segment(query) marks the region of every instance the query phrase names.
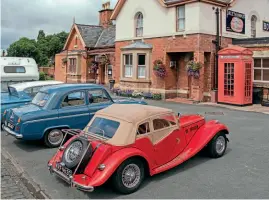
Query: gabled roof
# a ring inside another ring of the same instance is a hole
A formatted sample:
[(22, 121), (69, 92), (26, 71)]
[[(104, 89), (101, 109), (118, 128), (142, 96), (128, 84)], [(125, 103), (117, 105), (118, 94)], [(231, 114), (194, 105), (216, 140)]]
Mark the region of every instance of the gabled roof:
[(83, 40), (87, 48), (88, 47), (94, 47), (96, 44), (103, 30), (103, 27), (99, 26), (86, 25), (80, 24), (76, 24), (76, 25)]
[[(182, 4), (192, 3), (198, 1), (204, 2), (216, 5), (223, 6), (229, 5), (231, 3), (235, 1), (236, 0), (158, 0), (158, 1), (162, 6), (167, 7), (171, 7), (176, 6)], [(121, 9), (124, 5), (126, 2), (126, 0), (118, 0), (117, 4), (116, 5), (113, 13), (111, 17), (111, 20), (116, 20), (117, 17)]]
[(93, 48), (101, 48), (114, 46), (115, 42), (115, 31), (116, 33), (115, 25), (112, 25), (106, 28), (105, 28), (101, 26), (92, 25), (78, 24), (74, 24), (71, 29), (70, 33), (67, 39), (64, 48), (65, 50), (69, 41), (73, 31), (76, 30), (77, 33), (84, 47)]

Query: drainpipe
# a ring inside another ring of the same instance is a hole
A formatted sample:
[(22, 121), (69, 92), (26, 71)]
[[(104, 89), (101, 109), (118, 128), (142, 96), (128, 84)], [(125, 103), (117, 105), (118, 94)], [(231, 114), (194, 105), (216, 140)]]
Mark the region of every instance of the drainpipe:
[(214, 41), (216, 46), (216, 56), (215, 60), (216, 58), (215, 67), (215, 77), (214, 90), (218, 90), (218, 52), (220, 49), (220, 22), (219, 23), (220, 19), (220, 9), (218, 8), (216, 8), (216, 13), (215, 11), (216, 17), (216, 41)]
[(65, 51), (67, 51), (66, 58), (67, 59), (66, 62), (66, 82), (67, 84), (67, 80), (68, 66), (68, 49)]

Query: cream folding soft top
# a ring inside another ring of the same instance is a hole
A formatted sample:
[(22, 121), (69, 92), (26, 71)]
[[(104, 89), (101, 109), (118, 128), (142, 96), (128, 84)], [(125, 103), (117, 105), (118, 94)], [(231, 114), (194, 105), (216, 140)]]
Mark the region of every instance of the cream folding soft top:
[(145, 120), (149, 118), (157, 115), (168, 114), (174, 114), (171, 109), (162, 108), (153, 106), (137, 104), (114, 104), (106, 108), (97, 112), (94, 118), (99, 117), (115, 120), (120, 122), (120, 126), (113, 137), (113, 138), (105, 142), (117, 146), (121, 146), (133, 144), (135, 142), (138, 124)]

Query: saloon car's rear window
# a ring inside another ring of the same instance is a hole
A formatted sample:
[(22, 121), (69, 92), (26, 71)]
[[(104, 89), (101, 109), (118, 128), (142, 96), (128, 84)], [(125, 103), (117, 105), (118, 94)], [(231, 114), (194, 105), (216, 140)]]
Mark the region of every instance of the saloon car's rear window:
[(111, 120), (103, 118), (96, 117), (91, 125), (88, 129), (88, 133), (89, 132), (108, 138), (112, 138), (114, 136), (120, 125), (120, 123), (116, 121)]
[(36, 106), (44, 107), (49, 99), (50, 95), (46, 93), (40, 92), (38, 92), (34, 98), (33, 97), (32, 104), (38, 105)]

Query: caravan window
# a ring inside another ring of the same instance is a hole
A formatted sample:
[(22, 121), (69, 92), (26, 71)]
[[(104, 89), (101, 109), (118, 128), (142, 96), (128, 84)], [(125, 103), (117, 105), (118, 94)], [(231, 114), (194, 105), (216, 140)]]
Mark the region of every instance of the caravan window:
[(4, 72), (7, 73), (25, 73), (26, 72), (25, 67), (21, 66), (5, 66), (4, 68)]

